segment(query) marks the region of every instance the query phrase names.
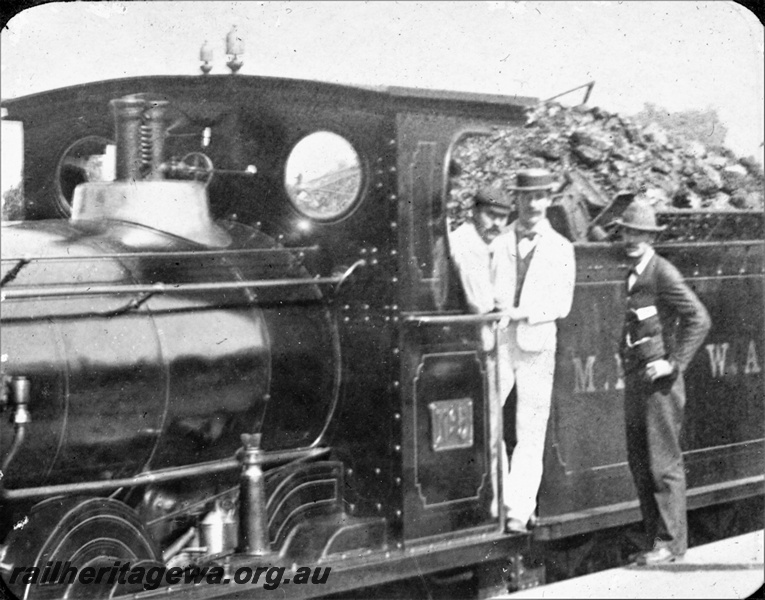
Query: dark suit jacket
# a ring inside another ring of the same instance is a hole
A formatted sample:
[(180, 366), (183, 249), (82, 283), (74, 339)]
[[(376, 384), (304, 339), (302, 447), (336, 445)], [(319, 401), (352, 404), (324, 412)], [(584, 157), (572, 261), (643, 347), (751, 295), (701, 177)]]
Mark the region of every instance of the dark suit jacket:
[(626, 341), (629, 330), (635, 326), (630, 323), (630, 308), (643, 308), (650, 314), (650, 307), (655, 305), (658, 315), (657, 330), (663, 339), (667, 359), (673, 364), (680, 374), (685, 371), (704, 340), (711, 326), (711, 322), (708, 312), (696, 295), (686, 284), (677, 268), (656, 253), (649, 261), (642, 273), (638, 275), (634, 285), (627, 295), (628, 312), (620, 346), (625, 371), (629, 373), (643, 367), (634, 350), (627, 347)]

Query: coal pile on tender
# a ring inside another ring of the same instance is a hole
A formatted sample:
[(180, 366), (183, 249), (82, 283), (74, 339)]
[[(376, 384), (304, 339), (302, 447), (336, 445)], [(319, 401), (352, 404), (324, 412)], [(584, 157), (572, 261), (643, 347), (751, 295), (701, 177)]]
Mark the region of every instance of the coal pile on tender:
[(565, 107), (557, 103), (544, 103), (529, 111), (526, 127), (497, 129), (488, 135), (472, 135), (461, 140), (453, 152), (451, 168), (451, 191), (448, 209), (454, 226), (464, 219), (474, 191), (482, 185), (500, 179), (510, 186), (519, 168), (544, 167), (556, 172), (561, 183), (557, 194), (568, 202), (582, 202), (593, 218), (621, 192), (645, 194), (659, 211), (677, 211), (691, 209), (711, 211), (764, 210), (765, 180), (762, 167), (750, 158), (738, 159), (731, 150), (718, 146), (709, 148), (695, 140), (685, 140), (663, 129), (654, 122), (640, 128), (634, 120), (590, 106)]

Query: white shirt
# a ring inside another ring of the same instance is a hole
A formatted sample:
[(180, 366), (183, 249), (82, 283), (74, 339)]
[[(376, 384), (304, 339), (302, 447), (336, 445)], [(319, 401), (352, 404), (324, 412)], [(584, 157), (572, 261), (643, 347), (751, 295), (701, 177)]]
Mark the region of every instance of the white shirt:
[(638, 275), (642, 274), (655, 252), (653, 248), (649, 246), (645, 253), (642, 256), (640, 260), (629, 272), (627, 286), (628, 291), (631, 290), (635, 283)]
[(466, 298), (471, 311), (481, 314), (491, 312), (495, 307), (491, 273), (491, 267), (492, 247), (481, 238), (474, 224), (467, 220), (449, 235), (450, 251), (459, 275)]
[[(516, 227), (516, 234), (518, 237), (518, 252), (521, 258), (525, 259), (528, 254), (536, 247), (539, 236), (542, 235), (552, 227), (547, 219), (542, 219), (529, 229), (523, 228), (518, 221)], [(527, 231), (533, 232), (537, 234), (532, 238), (521, 237), (522, 234)]]

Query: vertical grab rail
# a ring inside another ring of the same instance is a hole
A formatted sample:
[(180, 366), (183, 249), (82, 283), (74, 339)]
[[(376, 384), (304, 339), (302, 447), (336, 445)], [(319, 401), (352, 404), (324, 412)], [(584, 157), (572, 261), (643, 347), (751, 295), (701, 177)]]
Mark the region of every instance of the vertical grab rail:
[[(504, 504), (504, 485), (503, 476), (505, 472), (507, 457), (505, 452), (503, 452), (504, 424), (503, 406), (501, 394), (501, 380), (499, 358), (500, 327), (498, 321), (494, 321), (490, 324), (493, 334), (493, 346), (492, 351), (494, 366), (494, 392), (495, 398), (490, 398), (489, 416), (491, 420), (491, 403), (496, 401), (497, 407), (495, 418), (497, 419), (496, 430), (499, 434), (491, 442), (497, 457), (496, 471), (495, 475), (497, 484), (495, 491), (497, 498), (498, 529), (500, 533), (504, 532), (506, 517), (506, 508)], [(492, 426), (490, 422), (490, 432)]]

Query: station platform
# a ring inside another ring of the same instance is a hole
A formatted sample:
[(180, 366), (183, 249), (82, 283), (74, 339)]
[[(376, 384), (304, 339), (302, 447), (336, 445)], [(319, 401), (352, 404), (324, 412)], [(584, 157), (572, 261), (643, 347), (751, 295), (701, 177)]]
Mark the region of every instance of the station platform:
[(642, 599), (745, 599), (757, 594), (765, 580), (765, 532), (761, 530), (755, 532), (722, 540), (710, 544), (689, 548), (682, 562), (651, 566), (625, 566), (496, 597), (510, 600), (533, 599), (600, 599), (619, 598)]

